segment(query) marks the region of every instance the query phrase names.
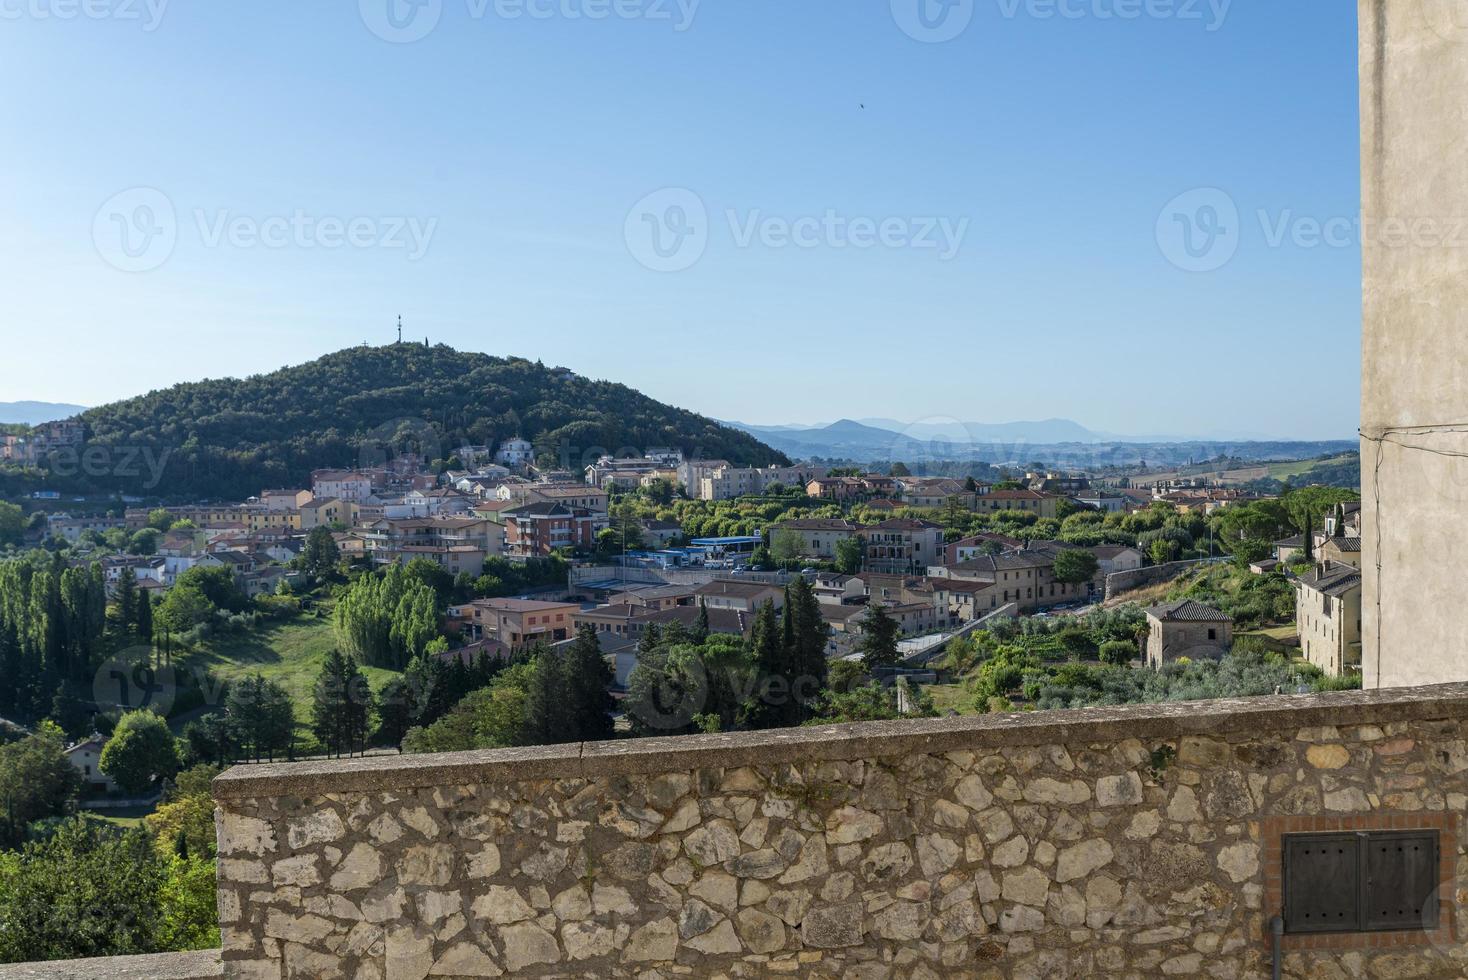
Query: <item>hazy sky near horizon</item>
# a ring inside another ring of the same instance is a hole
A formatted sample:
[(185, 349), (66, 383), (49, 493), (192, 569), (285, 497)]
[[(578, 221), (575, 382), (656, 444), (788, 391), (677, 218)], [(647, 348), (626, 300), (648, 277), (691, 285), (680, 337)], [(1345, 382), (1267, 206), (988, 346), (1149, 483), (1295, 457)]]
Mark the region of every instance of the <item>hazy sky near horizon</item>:
[(7, 287), (0, 339), (0, 401), (31, 399), (97, 404), (186, 380), (264, 372), (353, 344), (390, 342), (400, 313), (409, 337), (566, 366), (718, 418), (765, 424), (873, 417), (983, 421), (1067, 417), (1112, 433), (1347, 438), (1358, 426), (1360, 339), (1359, 156), (1355, 9), (1329, 0), (881, 0), (860, 4), (779, 0), (261, 0), (248, 4), (114, 0), (0, 0), (0, 127), (12, 137), (0, 164), (0, 257)]

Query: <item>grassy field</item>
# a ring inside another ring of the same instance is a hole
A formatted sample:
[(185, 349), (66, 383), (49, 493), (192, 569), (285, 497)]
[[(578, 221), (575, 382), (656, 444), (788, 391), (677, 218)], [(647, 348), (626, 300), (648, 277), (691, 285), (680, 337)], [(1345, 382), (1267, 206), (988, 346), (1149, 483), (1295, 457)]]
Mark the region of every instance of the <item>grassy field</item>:
[(943, 684), (924, 686), (924, 692), (932, 697), (935, 709), (941, 714), (951, 710), (961, 715), (975, 715), (977, 711), (973, 703), (971, 694), (958, 684)]
[[(298, 725), (309, 721), (312, 690), (326, 655), (336, 646), (330, 619), (303, 616), (294, 620), (269, 624), (249, 633), (216, 635), (195, 650), (179, 658), (176, 665), (183, 668), (194, 666), (205, 668), (222, 681), (234, 681), (257, 674), (283, 686), (291, 695)], [(379, 691), (397, 672), (371, 667), (362, 667), (374, 691)]]
[(1268, 642), (1272, 648), (1281, 651), (1298, 647), (1298, 632), (1295, 624), (1291, 623), (1236, 634), (1236, 638), (1249, 636), (1262, 638)]
[(1302, 476), (1319, 466), (1341, 465), (1349, 462), (1356, 457), (1353, 453), (1322, 460), (1318, 459), (1276, 463), (1270, 465), (1268, 474), (1271, 478), (1281, 481), (1296, 477)]
[(87, 815), (98, 818), (110, 824), (123, 828), (131, 828), (141, 826), (144, 817), (153, 812), (153, 807), (133, 807), (131, 808), (112, 808), (104, 810), (87, 810), (83, 807), (83, 812)]

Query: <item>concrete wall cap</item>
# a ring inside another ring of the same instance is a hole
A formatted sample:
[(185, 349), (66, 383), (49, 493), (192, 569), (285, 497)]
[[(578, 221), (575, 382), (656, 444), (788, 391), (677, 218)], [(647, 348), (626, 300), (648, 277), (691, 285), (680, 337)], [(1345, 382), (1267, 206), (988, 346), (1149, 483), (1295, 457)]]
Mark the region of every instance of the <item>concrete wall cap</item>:
[(981, 751), (1010, 746), (1102, 742), (1128, 738), (1163, 740), (1192, 735), (1240, 736), (1327, 725), (1373, 724), (1468, 717), (1468, 683), (1427, 687), (1152, 704), (905, 721), (879, 722), (753, 732), (643, 739), (468, 752), (236, 766), (219, 776), (212, 784), (216, 800), (316, 796), (327, 793), (364, 792), (446, 785), (497, 784), (533, 780), (599, 777), (826, 760), (846, 760), (962, 750)]

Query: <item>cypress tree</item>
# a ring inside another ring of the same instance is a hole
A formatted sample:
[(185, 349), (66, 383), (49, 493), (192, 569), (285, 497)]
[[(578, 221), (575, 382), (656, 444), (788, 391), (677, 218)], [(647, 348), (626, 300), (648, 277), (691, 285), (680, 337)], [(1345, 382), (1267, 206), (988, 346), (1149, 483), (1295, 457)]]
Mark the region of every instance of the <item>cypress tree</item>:
[(752, 695), (744, 706), (743, 722), (748, 728), (763, 729), (791, 726), (795, 723), (795, 716), (790, 710), (792, 703), (789, 692), (788, 658), (781, 625), (772, 602), (766, 601), (757, 614), (752, 637), (752, 653), (756, 682)]
[(699, 613), (691, 634), (691, 642), (701, 645), (707, 640), (710, 632), (708, 608), (705, 600), (700, 597), (699, 608)]
[(863, 657), (863, 666), (869, 672), (882, 667), (895, 667), (900, 659), (898, 644), (900, 629), (898, 622), (889, 614), (884, 606), (880, 604), (871, 605), (862, 625), (863, 632), (859, 647)]
[(566, 700), (565, 666), (560, 656), (542, 645), (534, 657), (535, 666), (527, 693), (525, 712), (525, 731), (527, 742), (534, 745), (562, 744), (574, 740), (574, 734), (570, 729)]
[(146, 594), (140, 594), (135, 619), (137, 633), (140, 641), (145, 644), (151, 645), (154, 637), (153, 628), (153, 610), (151, 597)]
[(579, 630), (575, 641), (567, 651), (565, 669), (571, 712), (572, 727), (579, 741), (599, 741), (611, 739), (614, 733), (611, 713), (615, 705), (609, 690), (615, 678), (600, 649), (599, 641), (594, 627), (586, 625)]
[(794, 634), (794, 646), (790, 654), (792, 680), (795, 684), (793, 702), (800, 721), (806, 720), (814, 715), (813, 706), (828, 683), (826, 648), (829, 628), (821, 614), (820, 604), (808, 582), (802, 577), (796, 579), (788, 591), (792, 607), (791, 618)]
[(138, 615), (139, 599), (135, 575), (131, 568), (123, 568), (116, 590), (116, 599), (117, 617), (121, 630), (126, 631), (133, 627)]

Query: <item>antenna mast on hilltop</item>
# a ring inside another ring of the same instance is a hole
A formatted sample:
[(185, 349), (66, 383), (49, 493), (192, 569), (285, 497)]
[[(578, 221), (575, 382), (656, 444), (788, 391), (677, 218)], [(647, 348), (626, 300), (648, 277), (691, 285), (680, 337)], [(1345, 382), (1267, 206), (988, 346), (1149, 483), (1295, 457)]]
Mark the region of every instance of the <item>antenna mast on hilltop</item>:
[(402, 316), (398, 314), (398, 322), (397, 326), (398, 332), (397, 342), (400, 344), (402, 343)]

